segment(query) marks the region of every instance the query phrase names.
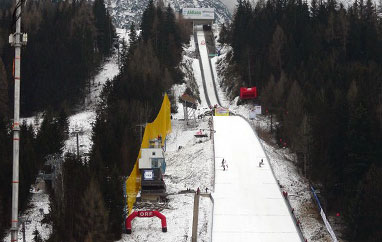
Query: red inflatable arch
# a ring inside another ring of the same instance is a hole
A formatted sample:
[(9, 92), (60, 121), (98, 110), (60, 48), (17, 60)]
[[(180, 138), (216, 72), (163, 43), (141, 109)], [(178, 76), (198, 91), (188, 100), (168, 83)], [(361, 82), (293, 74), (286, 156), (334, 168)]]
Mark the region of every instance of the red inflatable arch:
[(131, 234), (132, 230), (131, 221), (136, 217), (151, 217), (155, 216), (161, 219), (162, 232), (167, 232), (167, 227), (166, 218), (164, 215), (157, 211), (135, 211), (129, 215), (126, 219), (125, 225), (127, 233), (127, 234)]

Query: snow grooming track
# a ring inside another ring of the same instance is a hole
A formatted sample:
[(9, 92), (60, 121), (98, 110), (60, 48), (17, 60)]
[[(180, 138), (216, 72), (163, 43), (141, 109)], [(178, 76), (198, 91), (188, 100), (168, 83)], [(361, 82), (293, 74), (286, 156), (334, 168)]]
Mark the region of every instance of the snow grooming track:
[[(216, 98), (217, 102), (218, 105), (222, 107), (223, 107), (220, 102), (218, 92), (216, 86), (216, 81), (214, 69), (212, 65), (212, 63), (211, 58), (208, 58), (208, 60), (210, 68), (212, 79), (212, 81), (213, 85)], [(207, 50), (208, 52), (208, 47)], [(214, 38), (213, 39), (214, 41)]]
[[(199, 87), (203, 89), (203, 91), (201, 95), (202, 96), (203, 96), (204, 93), (204, 101), (205, 100), (207, 105), (210, 106), (211, 106), (211, 104), (208, 95), (207, 90), (204, 73), (203, 68), (203, 66), (200, 54), (198, 38), (197, 39), (197, 35), (194, 31), (194, 40), (196, 48), (198, 51), (198, 61), (197, 59), (199, 66), (200, 70), (199, 71), (201, 75), (202, 82), (202, 86)], [(203, 98), (201, 97), (201, 100), (203, 100)], [(196, 70), (195, 68), (194, 70)]]
[(196, 32), (198, 47), (200, 58), (202, 70), (202, 76), (204, 76), (203, 81), (204, 79), (205, 87), (206, 99), (209, 105), (212, 105), (219, 104), (216, 93), (215, 92), (216, 88), (214, 84), (214, 79), (212, 75), (212, 71), (211, 66), (209, 62), (211, 60), (209, 60), (205, 37), (204, 32), (203, 30), (197, 30)]
[[(302, 241), (285, 202), (271, 169), (263, 149), (257, 137), (253, 132), (252, 128), (242, 117), (236, 116), (222, 117), (214, 116), (214, 128), (217, 132), (214, 134), (215, 156), (215, 170), (216, 174), (215, 181), (214, 205), (213, 218), (212, 241), (221, 242), (227, 241), (231, 242), (236, 241)], [(228, 168), (225, 172), (221, 166), (223, 157), (228, 163)], [(259, 163), (262, 158), (265, 164), (259, 168)]]

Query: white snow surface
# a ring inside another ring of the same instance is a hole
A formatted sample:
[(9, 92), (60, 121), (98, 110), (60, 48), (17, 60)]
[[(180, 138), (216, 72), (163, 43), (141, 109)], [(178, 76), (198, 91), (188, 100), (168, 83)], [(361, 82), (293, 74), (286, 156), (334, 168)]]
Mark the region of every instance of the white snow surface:
[(203, 70), (205, 81), (206, 82), (207, 94), (210, 101), (210, 104), (213, 106), (218, 103), (215, 93), (215, 89), (214, 88), (212, 74), (211, 69), (209, 64), (209, 60), (204, 31), (202, 30), (198, 30), (197, 33), (197, 37), (199, 49)]
[[(34, 236), (33, 232), (37, 229), (44, 240), (48, 239), (52, 229), (51, 225), (44, 224), (41, 222), (45, 215), (49, 213), (50, 206), (49, 203), (49, 196), (41, 190), (38, 192), (33, 192), (30, 202), (30, 207), (23, 214), (20, 220), (25, 220), (25, 235), (26, 241), (33, 241)], [(18, 241), (23, 241), (23, 235), (20, 227), (18, 235)], [(11, 241), (10, 233), (5, 236), (3, 241), (6, 242)]]
[[(283, 198), (260, 143), (249, 124), (242, 118), (237, 116), (222, 117), (214, 116), (214, 124), (215, 164), (215, 170), (216, 174), (214, 198), (215, 202), (215, 206), (213, 214), (213, 226), (212, 241), (220, 242), (247, 241), (301, 241), (296, 228)], [(228, 169), (223, 170), (222, 163), (223, 158), (228, 164)], [(260, 168), (259, 164), (262, 158), (264, 163)]]

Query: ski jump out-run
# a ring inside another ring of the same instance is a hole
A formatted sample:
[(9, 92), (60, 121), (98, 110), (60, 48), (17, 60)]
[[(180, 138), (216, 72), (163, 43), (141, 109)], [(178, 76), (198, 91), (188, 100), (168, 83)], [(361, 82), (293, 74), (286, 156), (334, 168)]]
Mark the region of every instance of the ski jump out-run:
[[(214, 129), (216, 132), (214, 135), (215, 157), (215, 182), (214, 203), (212, 237), (212, 241), (220, 242), (247, 241), (301, 241), (293, 221), (286, 204), (273, 175), (260, 143), (249, 124), (243, 118), (236, 116), (230, 116), (226, 117), (214, 116)], [(229, 169), (223, 169), (222, 164), (222, 156), (229, 164)], [(259, 163), (263, 159), (264, 163), (260, 168)]]
[[(259, 140), (249, 124), (240, 116), (214, 116), (213, 121), (214, 125), (215, 175), (214, 208), (213, 215), (211, 241), (217, 242), (252, 241), (302, 241), (300, 236), (267, 160)], [(196, 32), (201, 63), (201, 70), (204, 74), (204, 86), (207, 90), (203, 94), (207, 95), (206, 100), (210, 100), (210, 104), (214, 105), (219, 103), (214, 83), (217, 79), (211, 69), (205, 34), (202, 29)], [(261, 159), (264, 163), (259, 166)], [(225, 159), (224, 166), (221, 159)]]

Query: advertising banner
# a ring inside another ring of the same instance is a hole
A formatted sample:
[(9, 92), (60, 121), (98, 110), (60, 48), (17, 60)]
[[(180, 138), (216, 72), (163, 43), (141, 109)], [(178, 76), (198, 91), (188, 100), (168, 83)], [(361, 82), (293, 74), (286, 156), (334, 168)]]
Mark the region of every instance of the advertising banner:
[(140, 150), (133, 169), (131, 173), (126, 181), (126, 190), (128, 210), (128, 214), (130, 214), (132, 210), (134, 204), (136, 200), (136, 197), (141, 186), (140, 180), (141, 176), (138, 166), (139, 159), (141, 158), (142, 148), (149, 148), (149, 141), (160, 136), (162, 137), (162, 144), (163, 146), (167, 135), (171, 132), (171, 105), (167, 94), (165, 94), (162, 104), (161, 108), (156, 118), (153, 122), (146, 125), (142, 141)]
[(254, 108), (250, 110), (249, 115), (249, 119), (251, 120), (256, 119), (256, 115), (261, 114), (261, 106), (254, 106)]
[(262, 112), (261, 107), (262, 106), (255, 106), (254, 108), (254, 112), (257, 114), (261, 114), (261, 110)]
[(215, 109), (215, 116), (229, 116), (229, 109), (224, 108), (220, 107), (219, 107)]
[(199, 20), (197, 19), (204, 20), (214, 20), (215, 16), (214, 15), (214, 9), (212, 8), (185, 8), (183, 9), (182, 10), (182, 14), (184, 19), (192, 19)]

